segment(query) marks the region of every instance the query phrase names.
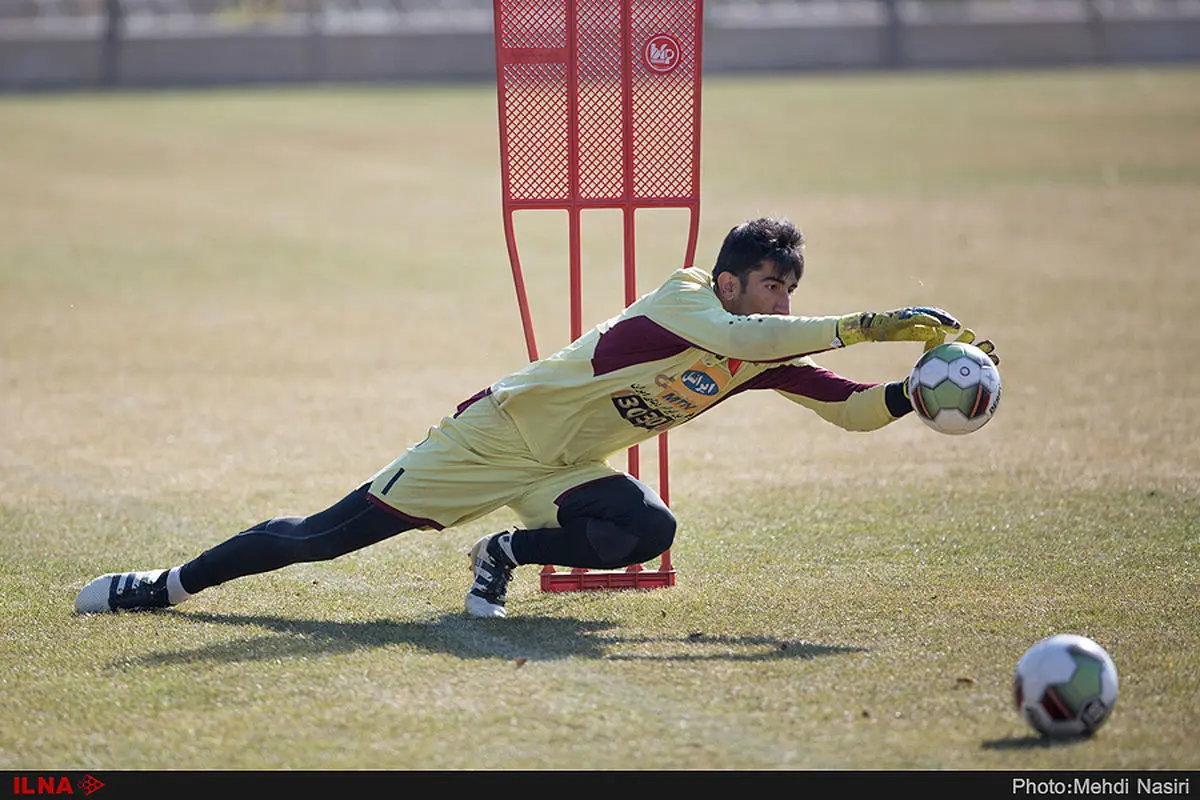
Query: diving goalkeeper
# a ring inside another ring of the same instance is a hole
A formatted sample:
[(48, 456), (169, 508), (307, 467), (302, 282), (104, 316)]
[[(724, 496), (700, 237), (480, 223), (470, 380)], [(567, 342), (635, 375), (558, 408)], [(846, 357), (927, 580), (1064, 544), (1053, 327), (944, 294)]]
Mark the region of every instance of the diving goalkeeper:
[[(675, 515), (648, 485), (608, 465), (607, 458), (686, 422), (746, 390), (772, 389), (846, 431), (877, 430), (912, 411), (906, 380), (861, 384), (817, 366), (811, 355), (864, 342), (923, 342), (927, 350), (957, 331), (959, 341), (973, 342), (975, 335), (942, 309), (915, 306), (887, 312), (814, 317), (791, 315), (791, 296), (804, 272), (803, 235), (789, 221), (761, 218), (735, 226), (725, 237), (711, 272), (696, 267), (678, 269), (659, 287), (559, 351), (491, 384), (459, 405), (420, 441), (332, 506), (306, 517), (277, 517), (252, 526), (174, 568), (107, 574), (88, 582), (77, 595), (74, 608), (81, 613), (163, 608), (230, 580), (299, 563), (333, 559), (412, 529), (440, 530), (474, 520), (504, 506), (512, 509), (523, 523), (519, 529), (488, 534), (473, 544), (469, 557), (473, 580), (464, 600), (467, 615), (498, 618), (506, 614), (507, 589), (514, 569), (525, 564), (612, 570), (648, 561), (672, 547), (676, 531)], [(998, 363), (992, 342), (976, 343)]]

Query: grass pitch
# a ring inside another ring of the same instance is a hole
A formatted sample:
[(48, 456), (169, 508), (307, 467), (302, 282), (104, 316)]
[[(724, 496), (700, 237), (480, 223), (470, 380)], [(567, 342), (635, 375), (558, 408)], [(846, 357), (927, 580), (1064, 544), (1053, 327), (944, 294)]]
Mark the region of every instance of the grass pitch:
[[(1200, 768), (1195, 735), (1200, 715), (1200, 334), (1200, 70), (1128, 70), (709, 79), (705, 87), (700, 264), (708, 265), (727, 228), (754, 214), (789, 216), (807, 232), (809, 269), (793, 302), (797, 313), (831, 314), (925, 302), (944, 306), (998, 345), (1005, 390), (996, 419), (970, 437), (938, 436), (911, 417), (872, 435), (844, 433), (774, 395), (743, 396), (671, 435), (678, 587), (650, 592), (540, 594), (534, 569), (518, 570), (507, 621), (463, 618), (467, 547), (480, 534), (512, 523), (506, 512), (456, 531), (410, 533), (331, 563), (303, 565), (221, 586), (168, 613), (74, 617), (71, 600), (85, 581), (104, 571), (175, 565), (263, 518), (322, 509), (410, 445), (455, 404), (526, 360), (502, 236), (494, 91), (491, 87), (332, 89), (0, 98), (0, 727), (0, 766), (19, 770), (153, 768), (1005, 769)], [(1049, 746), (1034, 738), (1008, 704), (1014, 663), (1039, 637), (1071, 630), (1105, 645), (1121, 672), (1121, 695), (1114, 715), (1092, 741)], [(566, 340), (565, 221), (550, 213), (518, 221), (542, 352)], [(584, 217), (586, 318), (593, 323), (620, 307), (619, 219)], [(666, 213), (640, 216), (639, 273), (647, 290), (680, 263), (680, 221)], [(820, 361), (860, 381), (899, 378), (919, 355), (910, 345), (862, 345)]]

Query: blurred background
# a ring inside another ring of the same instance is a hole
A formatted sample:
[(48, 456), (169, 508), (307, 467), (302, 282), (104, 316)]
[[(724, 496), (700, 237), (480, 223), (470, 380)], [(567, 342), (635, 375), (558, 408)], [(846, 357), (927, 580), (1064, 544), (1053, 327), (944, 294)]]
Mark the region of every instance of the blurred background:
[[(495, 74), (490, 0), (0, 0), (0, 92), (99, 87), (174, 87), (275, 83), (342, 83), (484, 80)], [(924, 68), (1056, 66), (1061, 65), (1154, 63), (1200, 60), (1200, 0), (706, 0), (704, 66), (706, 73)]]

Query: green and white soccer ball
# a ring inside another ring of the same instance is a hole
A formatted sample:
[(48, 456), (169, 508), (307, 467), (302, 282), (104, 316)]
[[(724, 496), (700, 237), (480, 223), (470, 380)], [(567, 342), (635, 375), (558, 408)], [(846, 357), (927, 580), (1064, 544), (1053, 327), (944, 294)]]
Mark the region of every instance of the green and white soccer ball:
[(913, 407), (918, 417), (933, 429), (946, 434), (959, 435), (973, 432), (985, 425), (995, 414), (1001, 395), (1000, 373), (987, 354), (972, 344), (948, 342), (926, 351), (912, 369), (909, 381), (909, 391)]
[(1031, 728), (1044, 736), (1054, 738), (1085, 737), (1095, 732), (1109, 717), (1117, 701), (1118, 677), (1114, 662), (1101, 646), (1089, 638), (1073, 634), (1058, 634), (1044, 639), (1031, 646), (1017, 663), (1013, 681), (1013, 700), (1017, 711)]

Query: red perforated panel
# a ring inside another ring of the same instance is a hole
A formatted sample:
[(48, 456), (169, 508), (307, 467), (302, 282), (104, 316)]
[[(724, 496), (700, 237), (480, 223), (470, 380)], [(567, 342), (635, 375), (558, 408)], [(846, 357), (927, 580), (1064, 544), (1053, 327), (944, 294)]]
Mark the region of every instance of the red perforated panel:
[(552, 0), (548, 2), (536, 0), (496, 0), (497, 17), (501, 24), (496, 32), (497, 45), (503, 49), (566, 48), (567, 29), (566, 25), (568, 6), (566, 0)]
[[(695, 139), (698, 71), (695, 20), (697, 12), (694, 2), (642, 2), (632, 4), (632, 42), (637, 49), (632, 60), (633, 76), (632, 117), (633, 137), (633, 195), (638, 198), (678, 199), (691, 197), (697, 190)], [(654, 38), (659, 37), (656, 51)]]
[(583, 200), (605, 199), (618, 200), (623, 197), (625, 176), (624, 140), (621, 0), (603, 2), (588, 3), (579, 13), (577, 33), (576, 83), (578, 95), (578, 195)]
[(497, 77), (500, 100), (502, 179), (506, 204), (570, 204), (577, 207), (609, 207), (623, 202), (645, 207), (698, 203), (701, 0), (496, 0)]
[(506, 193), (513, 200), (569, 200), (571, 168), (568, 145), (567, 72), (565, 64), (541, 63), (518, 63), (503, 66), (504, 94), (504, 112), (508, 123), (506, 127), (507, 180)]

